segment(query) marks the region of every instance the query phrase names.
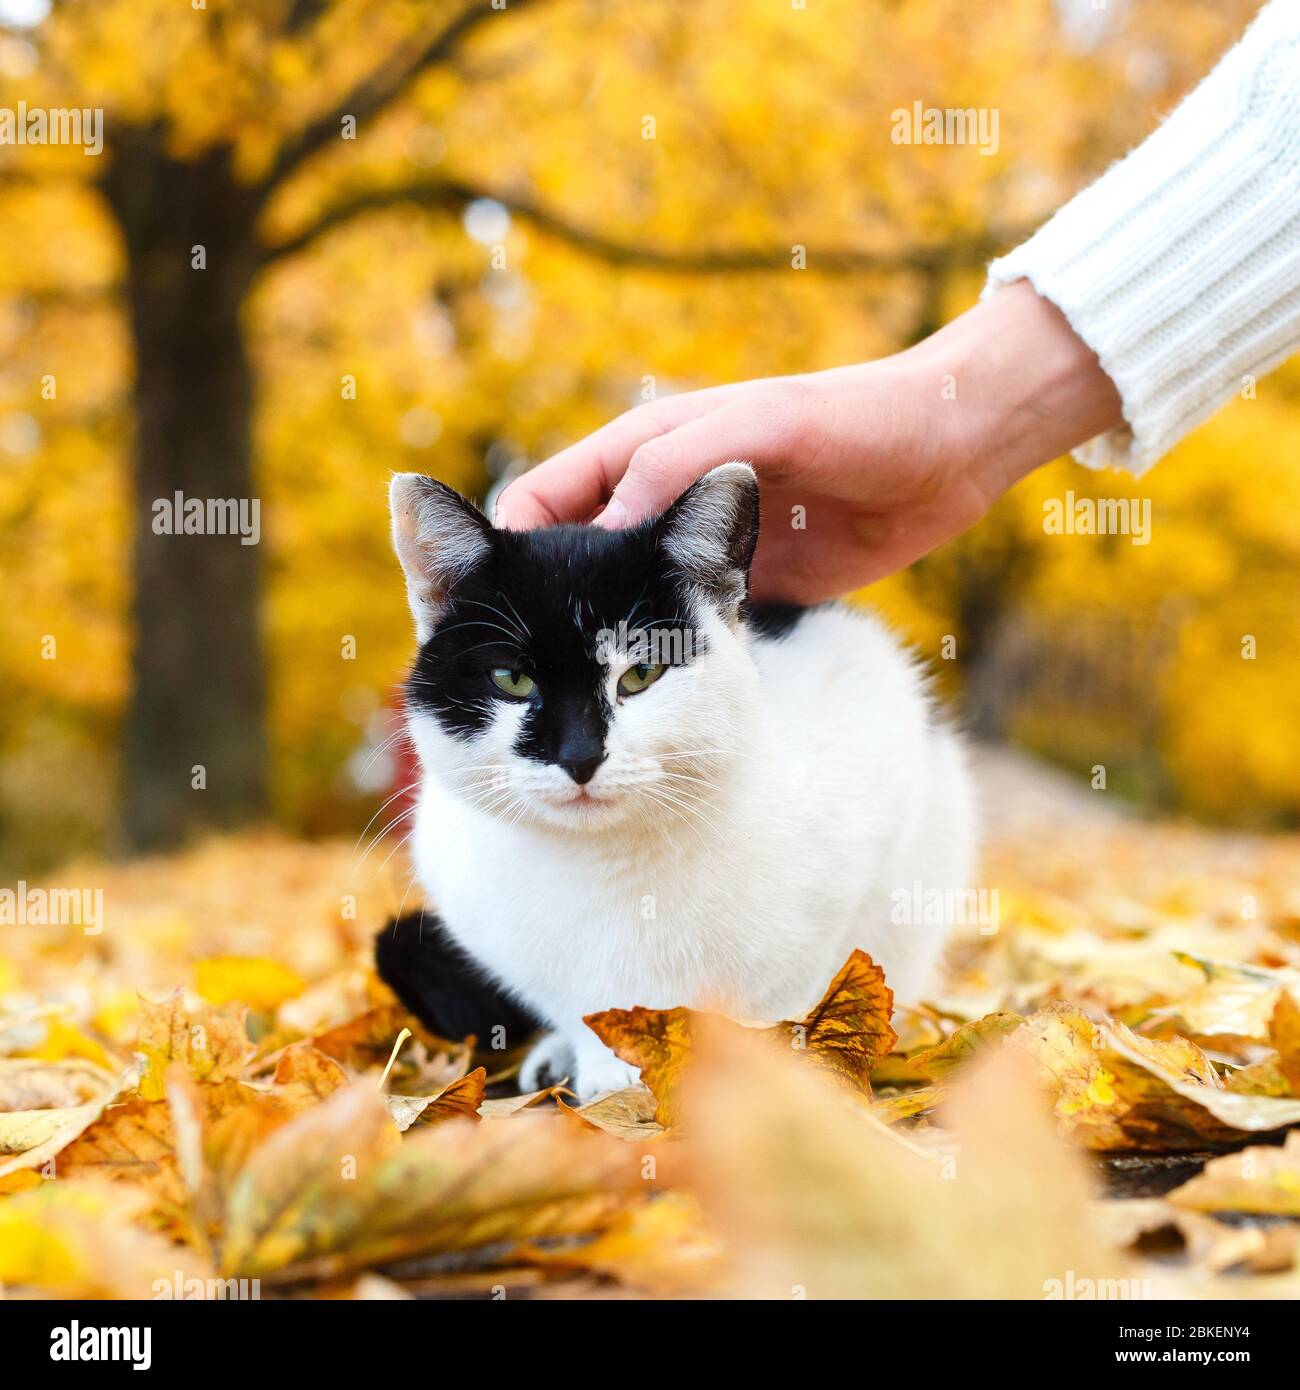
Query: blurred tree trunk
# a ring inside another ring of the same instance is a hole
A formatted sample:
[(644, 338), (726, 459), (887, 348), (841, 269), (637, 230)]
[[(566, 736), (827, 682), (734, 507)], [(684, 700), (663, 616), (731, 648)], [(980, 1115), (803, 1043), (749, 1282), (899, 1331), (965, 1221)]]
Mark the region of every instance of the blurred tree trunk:
[[(266, 810), (265, 684), (259, 622), (260, 548), (232, 535), (155, 533), (155, 502), (184, 498), (254, 499), (251, 448), (252, 378), (239, 323), (240, 306), (256, 265), (251, 229), (257, 213), (255, 195), (232, 180), (222, 156), (184, 163), (165, 156), (158, 134), (148, 130), (123, 143), (106, 178), (105, 191), (122, 230), (127, 262), (127, 287), (136, 359), (132, 501), (134, 531), (133, 672), (123, 759), (123, 822), (129, 849), (155, 849), (174, 844), (192, 830), (254, 819)], [(203, 268), (195, 266), (196, 247), (202, 247)]]

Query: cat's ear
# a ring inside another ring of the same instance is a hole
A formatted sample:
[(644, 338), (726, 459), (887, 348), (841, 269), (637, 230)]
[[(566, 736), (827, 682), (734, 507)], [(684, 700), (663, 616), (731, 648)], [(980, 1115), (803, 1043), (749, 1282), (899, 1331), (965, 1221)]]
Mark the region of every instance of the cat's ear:
[(656, 522), (662, 549), (675, 569), (688, 581), (715, 599), (728, 619), (734, 622), (748, 589), (748, 574), (759, 533), (759, 491), (754, 472), (747, 463), (729, 462), (706, 473), (687, 489)]
[(431, 478), (416, 473), (398, 473), (392, 479), (389, 496), (394, 548), (406, 577), (408, 596), (420, 643), (427, 641), (447, 600), (450, 588), (488, 556), (491, 548), (491, 528), (486, 518), (451, 488)]

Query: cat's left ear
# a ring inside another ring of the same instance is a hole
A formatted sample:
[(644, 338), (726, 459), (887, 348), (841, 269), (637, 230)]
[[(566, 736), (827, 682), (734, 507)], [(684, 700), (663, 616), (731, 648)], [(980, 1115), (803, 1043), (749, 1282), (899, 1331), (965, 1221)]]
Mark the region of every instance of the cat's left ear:
[(408, 596), (420, 644), (428, 640), (441, 614), (453, 585), (489, 556), (491, 548), (491, 525), (480, 512), (451, 488), (420, 473), (396, 473), (389, 488), (393, 544), (406, 578)]
[(655, 523), (664, 553), (683, 578), (715, 599), (728, 621), (735, 621), (748, 590), (749, 570), (759, 533), (759, 489), (753, 469), (744, 462), (729, 462), (708, 472), (687, 489)]

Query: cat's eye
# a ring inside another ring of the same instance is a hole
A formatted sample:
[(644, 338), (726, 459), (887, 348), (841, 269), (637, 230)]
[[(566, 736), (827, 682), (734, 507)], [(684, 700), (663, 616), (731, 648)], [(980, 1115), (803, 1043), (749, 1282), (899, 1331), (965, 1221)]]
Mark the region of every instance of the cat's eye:
[(642, 662), (632, 666), (621, 675), (618, 682), (618, 691), (626, 696), (638, 693), (657, 681), (667, 668), (664, 664)]
[(530, 676), (516, 669), (503, 667), (492, 669), (489, 674), (494, 686), (512, 698), (522, 700), (529, 699), (536, 692), (536, 684)]

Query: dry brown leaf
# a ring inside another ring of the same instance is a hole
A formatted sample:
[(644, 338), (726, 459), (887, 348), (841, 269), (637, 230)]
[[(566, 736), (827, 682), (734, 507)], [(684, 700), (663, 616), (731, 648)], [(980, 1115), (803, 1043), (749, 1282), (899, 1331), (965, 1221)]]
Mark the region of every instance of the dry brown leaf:
[(228, 1195), (222, 1263), (227, 1273), (267, 1279), (332, 1278), (406, 1258), (602, 1230), (627, 1202), (651, 1189), (636, 1147), (574, 1130), (554, 1115), (527, 1112), (501, 1124), (447, 1123), (399, 1137), (383, 1104), (368, 1085), (349, 1087), (277, 1130), (250, 1157)]
[(59, 1178), (100, 1178), (133, 1184), (148, 1194), (156, 1219), (170, 1231), (184, 1230), (184, 1213), (187, 1206), (187, 1192), (176, 1166), (175, 1143), (170, 1112), (165, 1102), (138, 1099), (110, 1106), (63, 1151), (58, 1160)]
[(1211, 1160), (1200, 1173), (1169, 1194), (1168, 1200), (1174, 1205), (1205, 1212), (1239, 1212), (1300, 1218), (1300, 1131), (1291, 1131), (1282, 1147), (1252, 1147)]
[(509, 1097), (486, 1099), (479, 1105), (479, 1114), (484, 1119), (502, 1119), (516, 1114), (525, 1109), (531, 1108), (548, 1099), (557, 1099), (574, 1094), (565, 1085), (557, 1084), (540, 1090)]
[(140, 997), (137, 1050), (144, 1059), (139, 1088), (144, 1100), (159, 1101), (165, 1097), (165, 1072), (174, 1063), (184, 1064), (196, 1079), (216, 1082), (239, 1077), (255, 1051), (244, 1026), (244, 1009), (236, 1004), (204, 1009), (192, 1015), (186, 1012), (179, 989), (165, 1000), (156, 1003)]
[(700, 1063), (687, 1083), (686, 1108), (692, 1143), (686, 1155), (708, 1221), (729, 1241), (742, 1282), (737, 1293), (780, 1298), (1042, 1298), (1071, 1271), (1092, 1278), (1113, 1274), (1118, 1261), (1104, 1258), (1082, 1220), (1087, 1187), (1078, 1161), (1053, 1137), (1032, 1084), (1019, 1070), (1017, 1057), (998, 1054), (956, 1089), (953, 1109), (966, 1137), (960, 1158), (937, 1163), (873, 1120), (861, 1097), (818, 1078), (748, 1036), (732, 1033), (700, 1040)]
[(562, 1101), (559, 1107), (562, 1113), (571, 1117), (580, 1124), (624, 1140), (640, 1140), (651, 1139), (663, 1132), (663, 1127), (656, 1119), (657, 1102), (651, 1092), (639, 1085), (610, 1093), (584, 1105), (573, 1107)]
[(296, 1043), (284, 1049), (277, 1061), (273, 1079), (277, 1092), (302, 1104), (323, 1100), (348, 1082), (347, 1072), (339, 1062), (309, 1043)]
[(114, 1083), (96, 1102), (61, 1112), (63, 1121), (37, 1143), (0, 1164), (0, 1180), (22, 1171), (44, 1169), (70, 1144), (82, 1133), (98, 1120), (106, 1108), (124, 1088), (134, 1082), (136, 1075), (135, 1067), (125, 1069)]
[[(821, 1000), (804, 1019), (748, 1030), (777, 1045), (801, 1054), (870, 1095), (871, 1065), (889, 1052), (898, 1038), (890, 1024), (893, 997), (880, 968), (862, 950), (855, 950), (834, 978)], [(621, 1059), (639, 1068), (643, 1082), (657, 1098), (656, 1121), (667, 1129), (677, 1121), (680, 1109), (678, 1096), (683, 1068), (690, 1058), (693, 1027), (701, 1015), (690, 1009), (652, 1010), (639, 1007), (627, 1010), (609, 1010), (586, 1017), (585, 1022)]]
[(1261, 1132), (1300, 1122), (1300, 1103), (1228, 1092), (1204, 1053), (1186, 1038), (1145, 1039), (1118, 1023), (1097, 1026), (1075, 1007), (1057, 1002), (1038, 1011), (1007, 1039), (1007, 1045), (1032, 1057), (1055, 1100), (1055, 1112), (1063, 1133), (1092, 1149), (1168, 1151), (1234, 1142), (1245, 1132)]
[(641, 1201), (620, 1213), (607, 1230), (591, 1241), (550, 1250), (527, 1249), (521, 1255), (544, 1268), (578, 1269), (618, 1280), (623, 1285), (656, 1296), (684, 1296), (722, 1291), (732, 1274), (722, 1244), (707, 1227), (697, 1200), (687, 1192), (667, 1192), (653, 1199)]
[(1291, 1095), (1300, 1097), (1300, 1008), (1289, 992), (1283, 992), (1278, 998), (1269, 1021), (1268, 1032), (1269, 1043), (1277, 1050), (1277, 1067)]
[(807, 1052), (811, 1060), (845, 1078), (869, 1095), (871, 1069), (874, 1062), (888, 1054), (898, 1040), (890, 1021), (893, 1008), (893, 993), (886, 983), (884, 973), (865, 951), (855, 949), (832, 981), (820, 1001), (803, 1020), (778, 1024), (775, 1031), (787, 1033), (792, 1051)]
[(89, 1061), (78, 1059), (51, 1061), (29, 1058), (2, 1058), (0, 1062), (0, 1113), (74, 1107), (93, 1102), (111, 1088), (116, 1078), (113, 1073)]
[(916, 1077), (937, 1081), (947, 1079), (954, 1070), (995, 1049), (1025, 1021), (1021, 1015), (1008, 1012), (994, 1012), (958, 1028), (941, 1043), (914, 1054), (906, 1060), (906, 1071)]
[(419, 1097), (386, 1094), (382, 1098), (399, 1130), (404, 1131), (417, 1124), (422, 1125), (436, 1124), (457, 1118), (466, 1118), (476, 1122), (480, 1119), (479, 1108), (483, 1102), (486, 1079), (486, 1069), (480, 1067), (450, 1084), (434, 1097)]
[[(1244, 1095), (1226, 1090), (1216, 1078), (1213, 1085), (1186, 1069), (1177, 1069), (1150, 1047), (1150, 1040), (1140, 1040), (1117, 1024), (1105, 1030), (1108, 1052), (1141, 1068), (1173, 1093), (1177, 1101), (1150, 1087), (1143, 1089), (1141, 1105), (1134, 1105), (1134, 1118), (1142, 1128), (1129, 1127), (1137, 1137), (1155, 1147), (1156, 1136), (1163, 1136), (1163, 1146), (1170, 1148), (1202, 1146), (1207, 1143), (1237, 1144), (1244, 1135), (1275, 1132), (1300, 1123), (1300, 1099)], [(1132, 1079), (1135, 1070), (1131, 1067), (1126, 1075)]]
[(676, 1123), (679, 1112), (679, 1086), (682, 1070), (690, 1054), (692, 1031), (697, 1015), (689, 1009), (653, 1010), (637, 1007), (629, 1010), (609, 1010), (586, 1017), (585, 1021), (603, 1042), (623, 1060), (639, 1068), (642, 1081), (653, 1094), (656, 1101), (655, 1119), (665, 1129)]

